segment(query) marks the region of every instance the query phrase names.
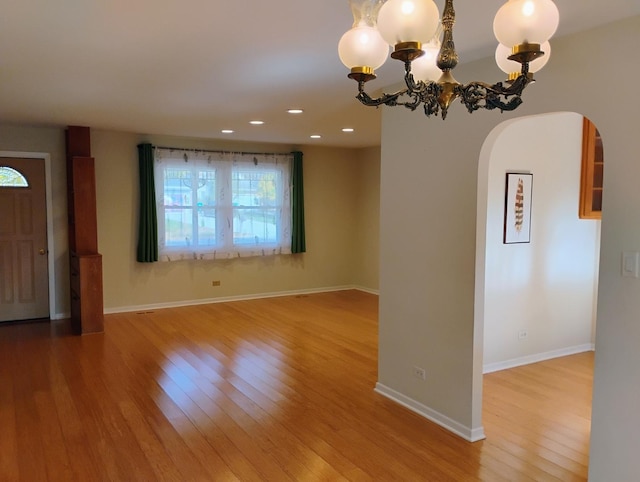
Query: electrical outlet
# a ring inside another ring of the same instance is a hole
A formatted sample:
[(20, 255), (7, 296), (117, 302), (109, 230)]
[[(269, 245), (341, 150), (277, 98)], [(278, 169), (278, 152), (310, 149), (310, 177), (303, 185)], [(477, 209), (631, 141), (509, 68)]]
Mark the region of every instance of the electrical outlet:
[(420, 379), (422, 380), (426, 380), (426, 370), (420, 367), (415, 366), (412, 368), (412, 372), (415, 377)]
[(212, 281), (212, 286), (217, 287), (215, 286), (219, 286), (221, 285), (221, 281), (217, 280), (213, 280), (215, 281)]
[(518, 338), (519, 340), (523, 340), (527, 338), (528, 336), (528, 331), (526, 330), (519, 330), (518, 334)]

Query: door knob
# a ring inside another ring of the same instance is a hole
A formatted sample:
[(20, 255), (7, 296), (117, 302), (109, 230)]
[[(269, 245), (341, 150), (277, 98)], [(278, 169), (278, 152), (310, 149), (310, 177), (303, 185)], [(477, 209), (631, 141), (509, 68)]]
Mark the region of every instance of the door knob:
[(44, 249), (40, 249), (39, 252), (40, 255), (44, 255), (46, 254), (46, 250)]

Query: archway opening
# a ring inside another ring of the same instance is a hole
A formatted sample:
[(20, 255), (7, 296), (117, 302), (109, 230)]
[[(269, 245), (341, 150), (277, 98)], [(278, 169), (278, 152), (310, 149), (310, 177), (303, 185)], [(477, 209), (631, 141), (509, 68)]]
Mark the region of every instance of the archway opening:
[[(578, 113), (562, 112), (527, 117), (506, 121), (495, 128), (486, 139), (480, 155), (478, 177), (478, 205), (477, 220), (475, 324), (483, 334), (482, 353), (483, 373), (489, 373), (551, 359), (594, 350), (600, 247), (600, 221), (598, 216), (584, 216), (581, 201), (584, 197), (585, 180), (591, 176), (591, 190), (599, 183), (597, 197), (601, 195), (603, 159), (600, 151), (600, 165), (586, 174), (584, 162), (584, 117)], [(512, 221), (508, 211), (515, 209), (509, 189), (511, 178), (523, 178), (531, 185), (522, 192), (526, 236), (514, 242), (506, 234)], [(530, 142), (532, 132), (536, 132), (536, 142)]]

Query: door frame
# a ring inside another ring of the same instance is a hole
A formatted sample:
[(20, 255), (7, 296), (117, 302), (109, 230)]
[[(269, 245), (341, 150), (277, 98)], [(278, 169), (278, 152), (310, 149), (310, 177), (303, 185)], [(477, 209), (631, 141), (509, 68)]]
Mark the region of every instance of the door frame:
[(45, 164), (45, 182), (46, 216), (47, 246), (48, 255), (47, 257), (48, 271), (49, 312), (50, 320), (56, 319), (56, 300), (55, 296), (56, 292), (55, 280), (54, 263), (55, 254), (53, 220), (53, 207), (52, 192), (51, 169), (51, 157), (49, 153), (14, 151), (0, 151), (0, 158), (43, 159)]

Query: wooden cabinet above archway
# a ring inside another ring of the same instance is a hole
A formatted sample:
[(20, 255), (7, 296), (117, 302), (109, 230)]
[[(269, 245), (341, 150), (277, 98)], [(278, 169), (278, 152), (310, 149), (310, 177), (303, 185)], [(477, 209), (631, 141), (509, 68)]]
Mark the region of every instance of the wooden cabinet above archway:
[(601, 219), (603, 188), (603, 171), (604, 165), (602, 140), (599, 132), (593, 123), (585, 117), (583, 123), (582, 160), (580, 201), (579, 210), (579, 217), (582, 219)]

